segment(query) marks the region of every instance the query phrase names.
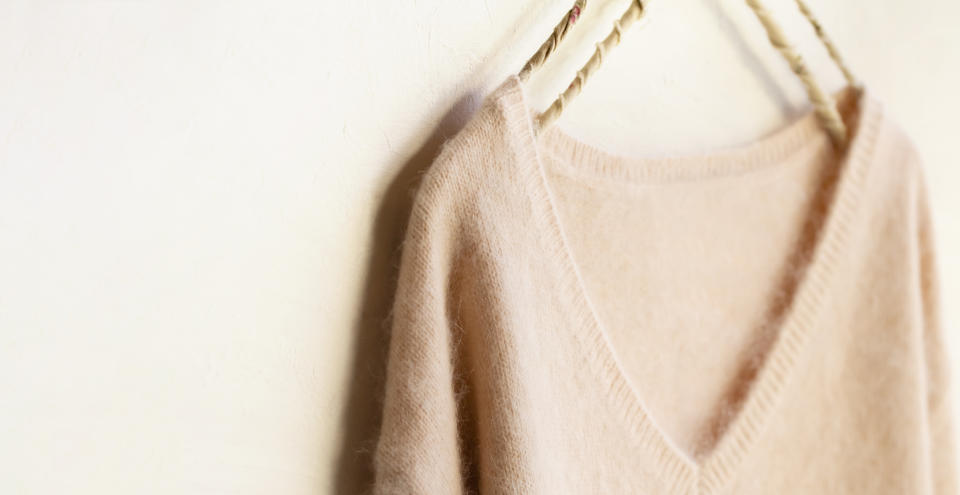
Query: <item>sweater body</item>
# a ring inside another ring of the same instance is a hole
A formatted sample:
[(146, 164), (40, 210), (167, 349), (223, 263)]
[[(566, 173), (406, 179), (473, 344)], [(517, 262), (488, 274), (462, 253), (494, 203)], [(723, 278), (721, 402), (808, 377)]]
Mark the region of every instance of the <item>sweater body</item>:
[(514, 75), (494, 90), (462, 131), (448, 141), (422, 180), (407, 228), (392, 316), (382, 424), (374, 458), (376, 494), (794, 494), (957, 494), (947, 363), (939, 311), (939, 286), (923, 170), (912, 145), (868, 91), (841, 93), (842, 111), (853, 133), (847, 150), (835, 151), (811, 112), (771, 135), (739, 148), (675, 157), (628, 157), (605, 152), (552, 128), (535, 137), (523, 88)]

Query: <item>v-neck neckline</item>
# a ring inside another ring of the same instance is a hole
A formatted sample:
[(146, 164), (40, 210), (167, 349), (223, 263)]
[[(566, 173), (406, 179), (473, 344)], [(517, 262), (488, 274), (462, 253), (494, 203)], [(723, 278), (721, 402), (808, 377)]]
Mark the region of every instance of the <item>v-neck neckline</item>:
[(852, 89), (855, 100), (854, 129), (845, 152), (833, 162), (840, 168), (811, 255), (773, 338), (736, 414), (710, 450), (697, 460), (683, 451), (653, 419), (642, 396), (625, 371), (583, 281), (580, 268), (567, 240), (548, 177), (550, 170), (542, 157), (542, 140), (565, 153), (567, 158), (580, 160), (595, 172), (624, 181), (671, 181), (689, 176), (708, 177), (746, 171), (755, 166), (776, 166), (778, 162), (822, 133), (812, 111), (767, 136), (741, 146), (704, 153), (655, 158), (630, 157), (607, 152), (563, 133), (555, 125), (536, 136), (532, 126), (534, 114), (518, 78), (513, 74), (496, 89), (522, 168), (533, 204), (534, 221), (548, 247), (559, 260), (561, 288), (575, 305), (577, 335), (587, 356), (601, 376), (609, 398), (632, 433), (638, 445), (659, 462), (664, 482), (676, 491), (693, 490), (702, 495), (717, 493), (729, 484), (742, 459), (761, 434), (799, 361), (800, 353), (816, 326), (832, 280), (832, 275), (850, 234), (884, 108), (866, 88)]

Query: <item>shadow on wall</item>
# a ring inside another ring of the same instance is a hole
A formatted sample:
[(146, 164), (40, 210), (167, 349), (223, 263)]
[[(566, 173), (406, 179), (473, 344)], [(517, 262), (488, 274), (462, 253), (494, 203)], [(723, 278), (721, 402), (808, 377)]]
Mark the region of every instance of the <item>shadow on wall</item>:
[(414, 195), (423, 173), (427, 170), (445, 141), (457, 133), (467, 122), (482, 101), (479, 93), (473, 91), (460, 98), (445, 114), (428, 139), (403, 166), (387, 187), (373, 223), (372, 248), (366, 271), (366, 282), (361, 303), (362, 310), (353, 328), (354, 342), (354, 354), (347, 387), (348, 397), (341, 419), (342, 443), (333, 486), (336, 494), (357, 494), (369, 492), (373, 480), (372, 457), (381, 417), (387, 345), (389, 341), (389, 315), (394, 295), (402, 242)]

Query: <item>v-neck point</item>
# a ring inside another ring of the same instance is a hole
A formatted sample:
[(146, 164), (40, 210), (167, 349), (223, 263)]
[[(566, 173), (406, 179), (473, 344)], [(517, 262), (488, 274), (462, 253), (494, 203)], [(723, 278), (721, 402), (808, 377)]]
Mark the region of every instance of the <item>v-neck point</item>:
[(519, 79), (513, 74), (497, 89), (511, 135), (518, 136), (517, 149), (527, 183), (536, 185), (529, 191), (537, 226), (541, 228), (561, 266), (561, 290), (576, 303), (577, 335), (587, 356), (601, 376), (609, 398), (633, 434), (638, 445), (658, 459), (667, 484), (675, 490), (693, 490), (702, 495), (718, 493), (730, 481), (739, 464), (763, 430), (780, 399), (811, 333), (816, 329), (818, 318), (832, 282), (831, 275), (848, 239), (884, 109), (867, 88), (854, 90), (856, 128), (845, 150), (834, 163), (841, 168), (810, 259), (756, 375), (749, 384), (738, 411), (710, 450), (698, 460), (685, 453), (657, 424), (640, 393), (627, 374), (590, 297), (566, 236), (547, 175), (550, 171), (543, 156), (546, 149), (575, 165), (586, 176), (640, 185), (728, 178), (775, 165), (806, 146), (827, 141), (812, 110), (775, 132), (744, 145), (703, 153), (657, 157), (635, 157), (609, 152), (583, 142), (552, 126), (536, 136), (533, 126), (533, 111)]

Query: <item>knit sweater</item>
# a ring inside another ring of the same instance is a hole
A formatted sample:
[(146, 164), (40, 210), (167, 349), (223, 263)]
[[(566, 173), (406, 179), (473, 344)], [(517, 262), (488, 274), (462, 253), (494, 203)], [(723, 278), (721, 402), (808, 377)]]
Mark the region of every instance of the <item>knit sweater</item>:
[(419, 186), (405, 235), (391, 320), (382, 423), (374, 455), (375, 494), (957, 494), (949, 380), (939, 305), (937, 270), (924, 173), (914, 146), (868, 89), (837, 92), (841, 112), (851, 131), (848, 147), (837, 152), (811, 111), (768, 136), (739, 147), (669, 157), (614, 154), (579, 140), (554, 127), (535, 135), (530, 105), (518, 78), (511, 76), (490, 93), (465, 127), (445, 143)]

